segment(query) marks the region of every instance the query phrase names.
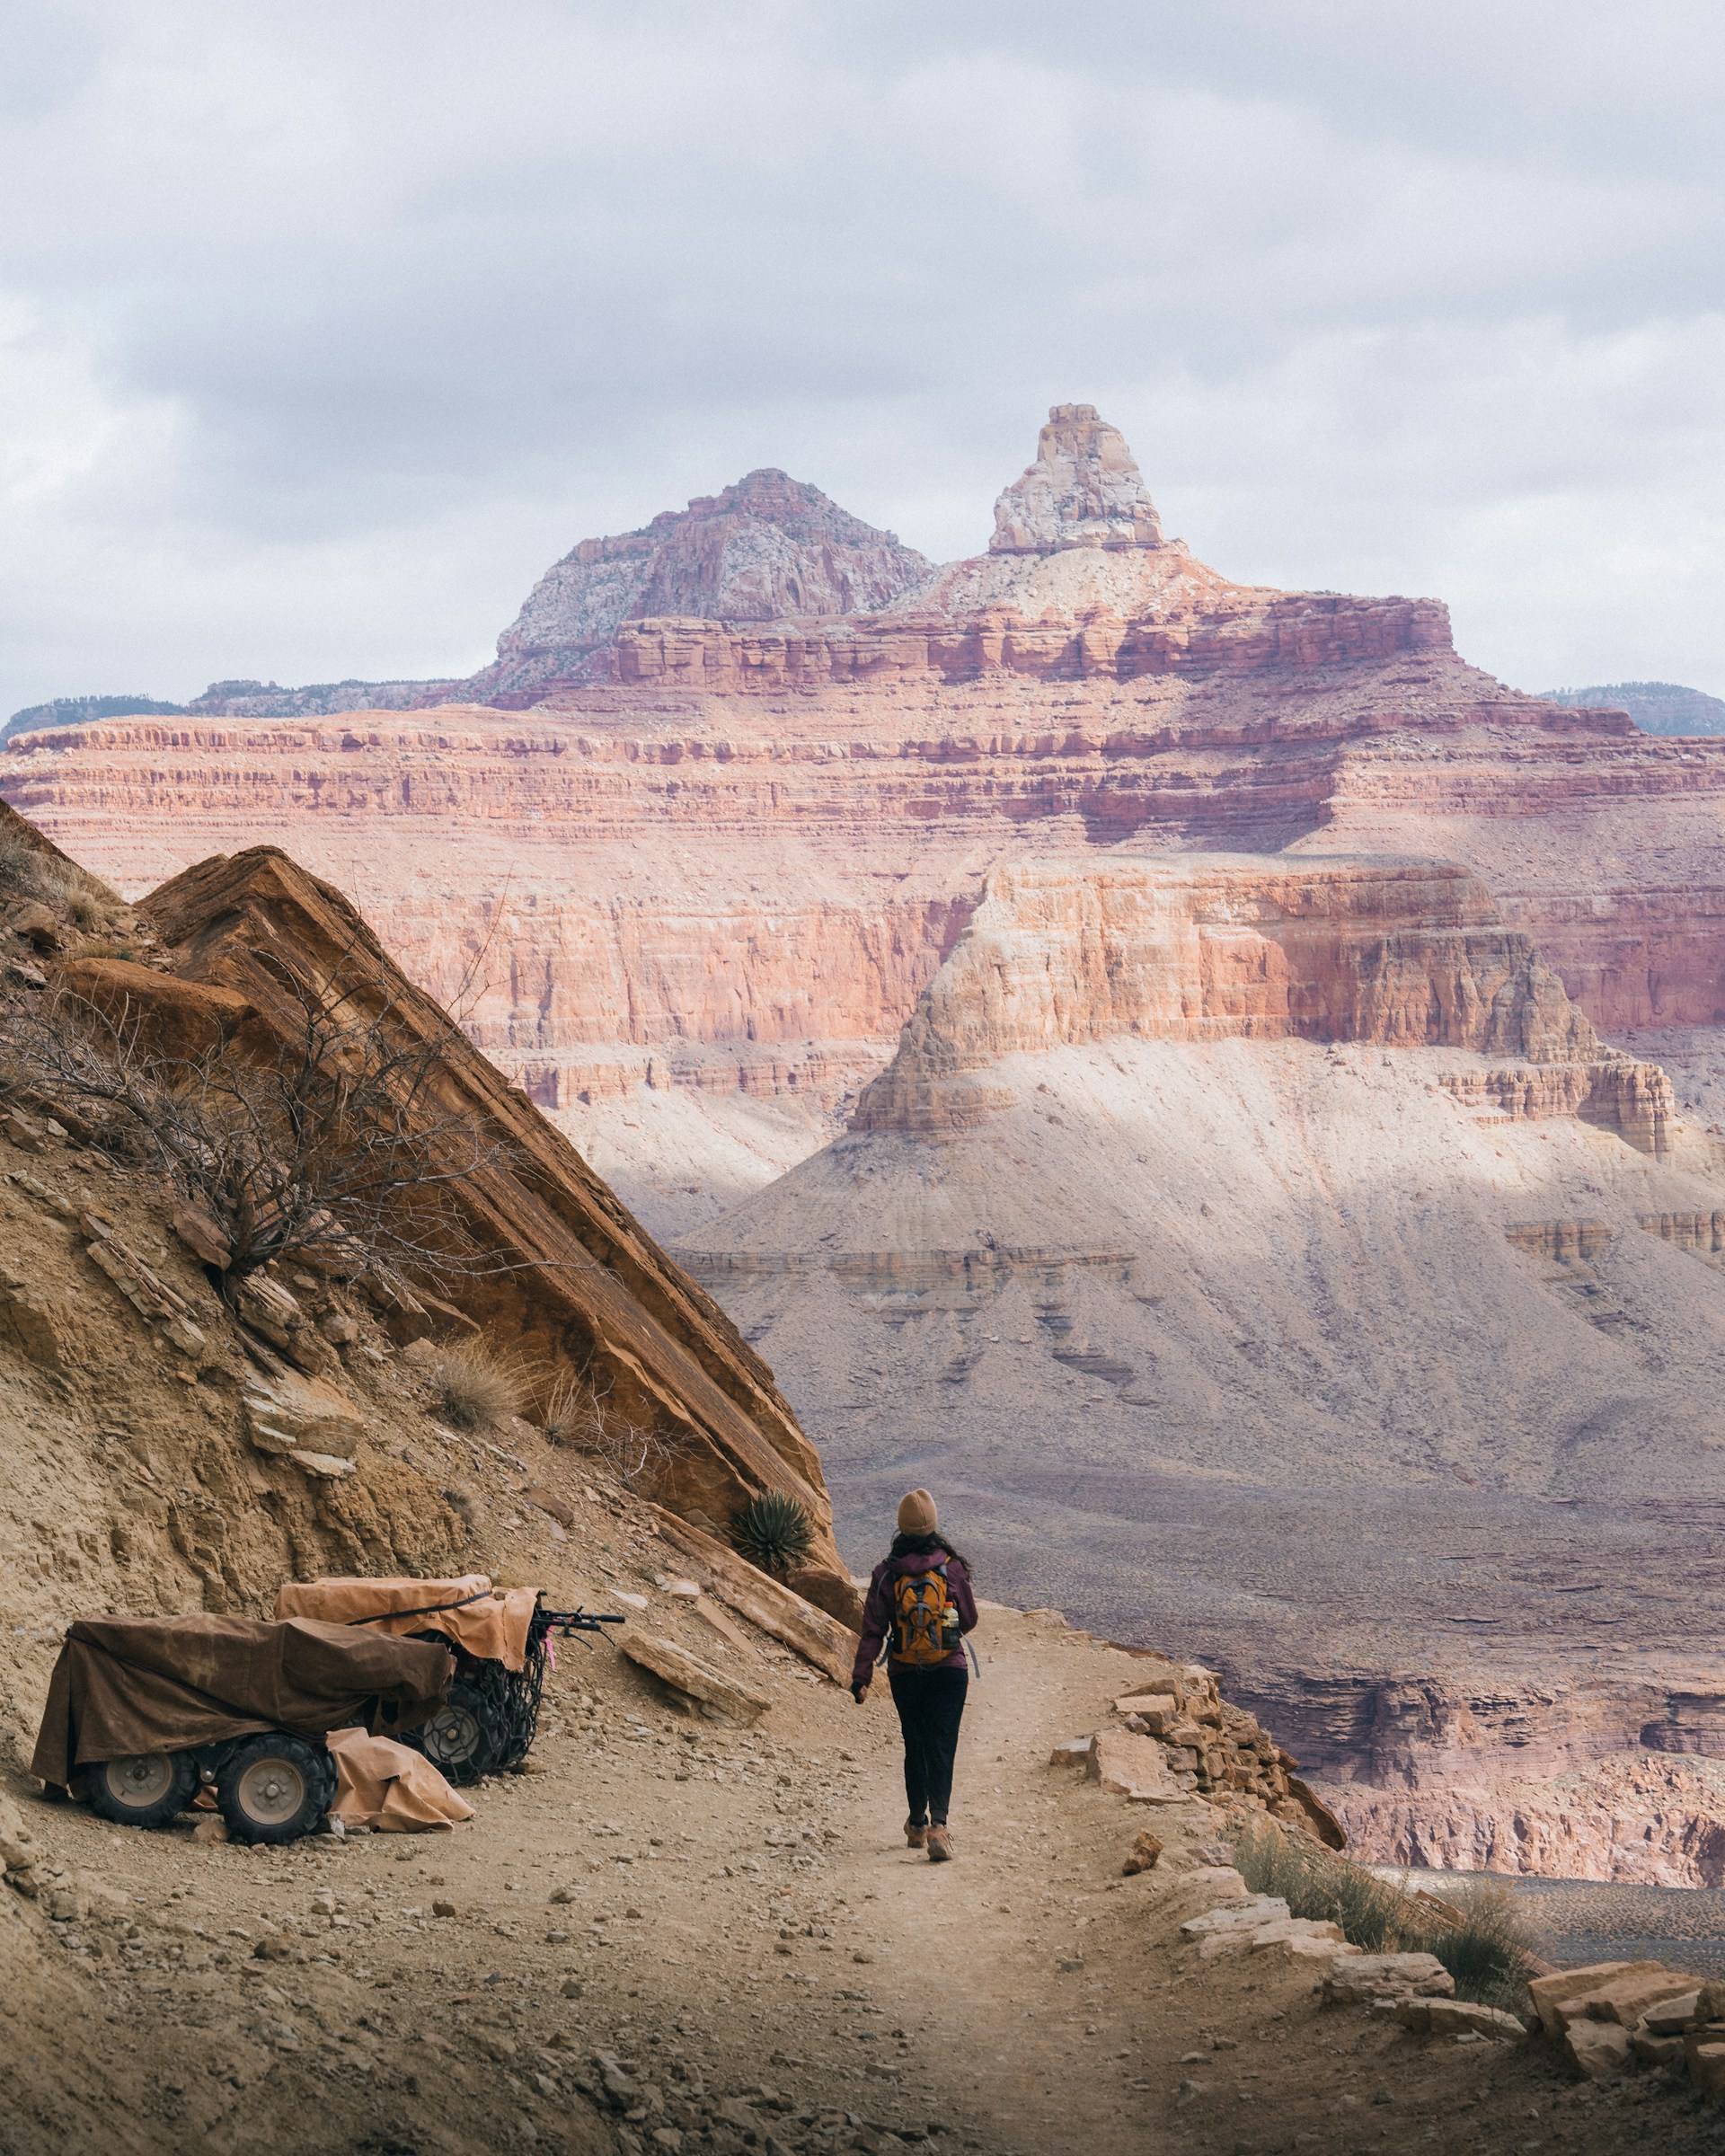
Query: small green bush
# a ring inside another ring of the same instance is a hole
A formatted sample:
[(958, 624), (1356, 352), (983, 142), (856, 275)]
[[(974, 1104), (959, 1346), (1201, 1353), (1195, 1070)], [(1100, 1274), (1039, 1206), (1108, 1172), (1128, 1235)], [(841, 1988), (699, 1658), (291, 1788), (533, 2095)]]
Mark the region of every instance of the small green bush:
[(732, 1539), (739, 1551), (757, 1568), (782, 1577), (795, 1570), (806, 1557), (813, 1539), (812, 1523), (801, 1504), (786, 1493), (768, 1491), (753, 1498), (733, 1518)]
[(1517, 2011), (1521, 2005), (1533, 1961), (1526, 1929), (1506, 1889), (1482, 1883), (1472, 1886), (1453, 1901), (1458, 1921), (1452, 1924), (1374, 1874), (1314, 1842), (1287, 1833), (1265, 1818), (1243, 1824), (1233, 1837), (1236, 1865), (1251, 1891), (1281, 1896), (1295, 1917), (1337, 1922), (1347, 1940), (1369, 1953), (1423, 1951), (1434, 1955), (1455, 1978), (1458, 1997)]
[(1453, 1927), (1435, 1926), (1428, 1950), (1436, 1955), (1455, 1979), (1457, 1996), (1517, 2011), (1524, 2006), (1526, 1984), (1534, 1972), (1534, 1958), (1526, 1925), (1506, 1887), (1476, 1880), (1452, 1899), (1462, 1922)]

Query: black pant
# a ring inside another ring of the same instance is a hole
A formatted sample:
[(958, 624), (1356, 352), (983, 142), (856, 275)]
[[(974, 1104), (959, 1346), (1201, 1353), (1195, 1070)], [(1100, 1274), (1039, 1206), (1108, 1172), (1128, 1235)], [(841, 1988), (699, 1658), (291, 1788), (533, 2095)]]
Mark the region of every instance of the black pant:
[(968, 1692), (969, 1671), (963, 1668), (901, 1666), (889, 1662), (888, 1670), (890, 1689), (900, 1721), (905, 1748), (905, 1778), (909, 1819), (916, 1824), (946, 1825), (960, 1723)]

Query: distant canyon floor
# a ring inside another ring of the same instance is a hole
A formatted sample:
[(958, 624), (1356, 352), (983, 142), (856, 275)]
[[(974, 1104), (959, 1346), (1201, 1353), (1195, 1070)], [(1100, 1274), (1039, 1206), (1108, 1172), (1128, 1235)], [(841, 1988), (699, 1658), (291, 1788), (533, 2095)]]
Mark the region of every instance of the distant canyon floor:
[(1420, 1864), (1694, 1886), (1725, 1882), (1725, 1681), (1715, 1595), (1725, 1517), (1725, 1428), (1718, 1411), (1725, 1273), (1690, 1233), (1721, 1215), (1703, 1049), (1677, 1079), (1694, 1108), (1659, 1158), (1574, 1118), (1507, 1120), (1473, 1106), (1474, 1057), (1296, 1043), (1113, 1041), (996, 1060), (986, 1074), (1006, 1106), (939, 1145), (897, 1131), (854, 1131), (677, 1247), (771, 1361), (826, 1462), (845, 1553), (860, 1565), (880, 1541), (903, 1488), (925, 1482), (989, 1591), (1024, 1607), (1054, 1605), (1103, 1636), (1204, 1659), (1305, 1763), (1368, 1857)]

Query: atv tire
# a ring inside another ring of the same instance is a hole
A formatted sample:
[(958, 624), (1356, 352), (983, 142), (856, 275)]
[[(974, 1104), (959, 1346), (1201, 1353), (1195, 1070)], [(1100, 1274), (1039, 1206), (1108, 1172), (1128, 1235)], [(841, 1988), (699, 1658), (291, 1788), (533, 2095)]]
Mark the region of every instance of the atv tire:
[(82, 1770), (82, 1791), (92, 1810), (108, 1821), (146, 1827), (164, 1826), (191, 1805), (199, 1780), (196, 1758), (189, 1750), (119, 1758), (98, 1763)]
[(326, 1748), (289, 1734), (278, 1732), (257, 1736), (238, 1744), (219, 1771), (216, 1785), (217, 1802), (233, 1840), (245, 1843), (276, 1845), (291, 1842), (312, 1832), (325, 1816), (339, 1787), (334, 1760)]
[(478, 1678), (458, 1677), (451, 1683), (445, 1703), (412, 1735), (414, 1743), (453, 1786), (467, 1786), (500, 1768), (509, 1747), (509, 1736), (494, 1683), (486, 1681), (488, 1674)]

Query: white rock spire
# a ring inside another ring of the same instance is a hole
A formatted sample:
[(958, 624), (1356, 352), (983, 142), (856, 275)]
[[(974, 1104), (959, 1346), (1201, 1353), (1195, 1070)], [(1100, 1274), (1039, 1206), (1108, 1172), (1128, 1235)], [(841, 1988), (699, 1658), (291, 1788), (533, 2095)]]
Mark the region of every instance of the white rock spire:
[(1160, 523), (1130, 450), (1122, 435), (1087, 403), (1054, 406), (1039, 435), (1036, 462), (997, 499), (991, 553), (1040, 553), (1077, 547), (1120, 549), (1159, 546), (1163, 543)]

